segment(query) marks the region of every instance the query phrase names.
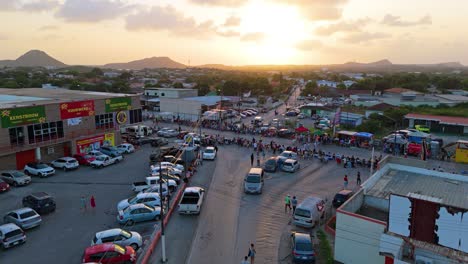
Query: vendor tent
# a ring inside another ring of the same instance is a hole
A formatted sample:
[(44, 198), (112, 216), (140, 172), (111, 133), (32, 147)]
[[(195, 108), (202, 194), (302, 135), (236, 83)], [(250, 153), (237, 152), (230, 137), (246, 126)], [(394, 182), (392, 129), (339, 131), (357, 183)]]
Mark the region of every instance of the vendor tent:
[(368, 138), (372, 138), (373, 136), (373, 134), (372, 133), (364, 132), (359, 132), (354, 135), (357, 137)]
[(350, 136), (356, 136), (354, 135), (358, 132), (350, 131), (346, 131), (342, 130), (344, 131), (339, 131), (338, 133), (339, 135)]
[(299, 127), (294, 130), (298, 133), (304, 133), (310, 131), (308, 129), (302, 126)]

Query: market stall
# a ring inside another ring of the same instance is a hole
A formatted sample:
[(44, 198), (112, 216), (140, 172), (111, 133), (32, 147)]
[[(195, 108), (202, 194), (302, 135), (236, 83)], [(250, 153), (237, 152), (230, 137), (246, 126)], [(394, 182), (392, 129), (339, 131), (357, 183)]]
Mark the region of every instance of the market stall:
[(359, 132), (354, 135), (356, 138), (356, 146), (363, 148), (369, 148), (372, 143), (373, 139), (373, 135), (372, 133), (364, 132)]

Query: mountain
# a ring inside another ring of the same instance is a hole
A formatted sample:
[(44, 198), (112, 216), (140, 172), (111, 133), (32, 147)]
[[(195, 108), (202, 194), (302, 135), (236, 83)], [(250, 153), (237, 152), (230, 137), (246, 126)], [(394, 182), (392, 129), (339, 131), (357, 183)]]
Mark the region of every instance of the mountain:
[(375, 67), (390, 66), (394, 64), (387, 59), (377, 61), (368, 63), (350, 62), (344, 63), (343, 66), (355, 66), (360, 67), (358, 66), (367, 67)]
[(61, 62), (50, 56), (46, 53), (42, 51), (38, 50), (31, 50), (21, 56), (15, 60), (4, 60), (0, 61), (0, 66), (19, 67), (63, 67), (68, 66)]
[(141, 60), (137, 60), (125, 63), (115, 63), (105, 64), (102, 68), (122, 69), (126, 69), (139, 70), (147, 68), (186, 68), (185, 65), (172, 60), (168, 57), (153, 57), (147, 58)]

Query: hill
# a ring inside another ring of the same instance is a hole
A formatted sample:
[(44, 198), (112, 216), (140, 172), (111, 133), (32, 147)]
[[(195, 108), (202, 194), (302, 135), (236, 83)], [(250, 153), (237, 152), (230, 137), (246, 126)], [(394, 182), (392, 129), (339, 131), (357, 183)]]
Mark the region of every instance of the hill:
[(123, 69), (139, 70), (147, 68), (149, 69), (152, 68), (186, 68), (185, 65), (172, 60), (168, 57), (150, 57), (152, 58), (147, 58), (139, 60), (132, 61), (124, 63), (115, 63), (105, 64), (102, 68)]
[(52, 57), (43, 51), (37, 50), (31, 50), (19, 57), (15, 60), (4, 60), (0, 61), (0, 66), (17, 67), (66, 67), (67, 65), (60, 61)]

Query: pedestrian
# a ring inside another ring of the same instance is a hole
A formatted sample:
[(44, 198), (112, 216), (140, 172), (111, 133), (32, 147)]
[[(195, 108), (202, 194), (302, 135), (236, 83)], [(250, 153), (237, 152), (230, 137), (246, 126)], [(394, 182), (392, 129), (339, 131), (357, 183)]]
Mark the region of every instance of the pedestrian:
[(80, 201), (81, 205), (80, 207), (82, 211), (86, 211), (87, 205), (86, 200), (84, 196), (81, 196), (81, 197)]
[(253, 166), (254, 160), (254, 153), (252, 153), (250, 158), (251, 160), (251, 166)]
[[(243, 260), (242, 259), (241, 264), (250, 264), (248, 260), (248, 256), (245, 256)], [(250, 248), (249, 251), (250, 253)]]
[(345, 173), (344, 180), (344, 189), (347, 189), (348, 183), (348, 177)]
[(285, 197), (285, 213), (287, 213), (287, 212), (288, 207), (290, 211), (291, 209), (291, 198), (289, 194)]
[(218, 152), (218, 147), (216, 146), (214, 147), (216, 152)]
[(292, 214), (294, 214), (296, 209), (297, 203), (296, 195), (295, 197), (294, 195), (291, 202), (292, 206)]
[(361, 176), (359, 170), (357, 173), (357, 184), (358, 186), (361, 185)]
[(93, 195), (92, 195), (90, 199), (90, 205), (93, 210), (96, 206), (95, 199)]
[(256, 251), (254, 247), (254, 245), (252, 242), (249, 249), (250, 264), (254, 264), (255, 254), (256, 256)]

